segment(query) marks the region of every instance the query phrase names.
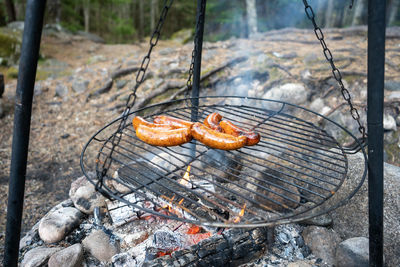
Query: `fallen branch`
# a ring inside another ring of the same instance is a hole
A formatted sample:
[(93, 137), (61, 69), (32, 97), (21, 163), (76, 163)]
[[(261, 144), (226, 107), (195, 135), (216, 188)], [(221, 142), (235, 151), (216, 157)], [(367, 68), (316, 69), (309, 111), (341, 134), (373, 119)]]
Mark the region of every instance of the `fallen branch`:
[[(158, 89), (154, 90), (147, 96), (135, 105), (135, 108), (139, 108), (143, 107), (149, 103), (153, 98), (162, 94), (172, 89), (181, 88), (169, 98), (168, 97), (167, 101), (171, 101), (175, 99), (176, 97), (189, 89), (186, 87), (188, 86), (183, 83), (180, 84), (180, 86), (175, 82), (171, 83), (168, 83)], [(239, 57), (231, 60), (220, 66), (210, 71), (205, 74), (200, 78), (200, 83), (217, 73), (226, 68), (244, 61), (248, 59), (247, 55), (242, 57)], [(125, 106), (125, 105), (120, 104), (116, 106), (115, 105), (114, 109), (119, 109)]]
[(123, 76), (129, 75), (130, 74), (139, 70), (139, 68), (137, 67), (132, 67), (128, 68), (122, 69), (117, 70), (111, 74), (111, 79), (114, 80)]
[(171, 81), (166, 83), (157, 89), (151, 91), (151, 93), (149, 94), (139, 102), (136, 102), (135, 108), (141, 108), (145, 106), (154, 98), (168, 91), (169, 90), (183, 87), (185, 83), (180, 81)]

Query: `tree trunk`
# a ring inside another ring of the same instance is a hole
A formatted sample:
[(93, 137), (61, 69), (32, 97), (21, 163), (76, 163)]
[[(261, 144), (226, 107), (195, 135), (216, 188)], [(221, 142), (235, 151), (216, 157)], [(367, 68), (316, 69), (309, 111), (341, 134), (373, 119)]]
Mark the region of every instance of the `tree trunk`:
[(334, 21), (333, 17), (334, 18), (333, 14), (334, 10), (334, 5), (335, 1), (333, 0), (329, 0), (327, 4), (327, 7), (325, 17), (325, 27), (329, 28), (333, 26)]
[(48, 13), (50, 20), (50, 22), (58, 24), (60, 23), (60, 18), (61, 12), (60, 14), (61, 9), (61, 5), (60, 0), (51, 0), (49, 1), (48, 2)]
[(257, 27), (257, 19), (256, 4), (256, 0), (246, 0), (246, 9), (247, 19), (248, 33), (250, 38), (256, 34), (258, 30)]
[(356, 3), (355, 8), (354, 15), (352, 23), (352, 26), (358, 25), (362, 25), (363, 23), (364, 16), (366, 9), (367, 5), (366, 4), (366, 0), (358, 0)]
[(392, 0), (392, 3), (390, 7), (390, 10), (388, 22), (388, 26), (389, 26), (393, 25), (396, 21), (396, 17), (397, 18), (400, 11), (400, 0)]
[(85, 32), (89, 32), (90, 30), (90, 0), (86, 0), (82, 2), (83, 6), (84, 20), (84, 24)]
[(139, 40), (142, 41), (144, 37), (144, 2), (143, 0), (139, 0), (139, 30), (138, 28), (139, 36)]
[(12, 0), (5, 0), (6, 10), (8, 21), (7, 19), (8, 24), (10, 22), (16, 21), (16, 14), (14, 4)]
[(150, 15), (150, 27), (151, 31), (153, 31), (155, 27), (155, 22), (157, 14), (158, 4), (158, 0), (151, 0)]

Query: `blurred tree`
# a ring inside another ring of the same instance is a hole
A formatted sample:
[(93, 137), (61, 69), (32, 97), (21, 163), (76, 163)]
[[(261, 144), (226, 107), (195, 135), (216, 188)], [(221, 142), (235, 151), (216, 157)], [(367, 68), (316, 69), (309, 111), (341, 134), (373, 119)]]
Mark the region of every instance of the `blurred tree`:
[(5, 0), (6, 9), (7, 15), (7, 20), (8, 22), (12, 22), (16, 20), (16, 16), (15, 7), (13, 1), (14, 0)]
[(90, 0), (83, 0), (82, 3), (83, 12), (84, 18), (84, 28), (85, 32), (89, 32), (90, 30)]
[[(395, 25), (396, 21), (398, 22), (400, 10), (400, 0), (392, 0), (390, 5), (390, 9), (388, 23), (389, 27), (391, 25)], [(397, 24), (400, 25), (400, 23)]]
[(248, 33), (249, 37), (251, 37), (256, 34), (258, 30), (257, 27), (257, 19), (256, 4), (256, 0), (246, 0), (246, 13), (247, 19)]
[(366, 14), (367, 0), (357, 0), (355, 4), (355, 9), (352, 24), (352, 26), (364, 24), (364, 19), (366, 16)]

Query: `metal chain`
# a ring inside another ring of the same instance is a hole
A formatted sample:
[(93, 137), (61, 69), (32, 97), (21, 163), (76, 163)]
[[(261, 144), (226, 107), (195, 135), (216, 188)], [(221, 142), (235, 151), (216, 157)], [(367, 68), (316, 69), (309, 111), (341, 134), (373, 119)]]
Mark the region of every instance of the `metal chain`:
[[(205, 14), (202, 12), (203, 8), (200, 8), (200, 13), (199, 13), (197, 18), (195, 19), (197, 20), (195, 28), (194, 47), (192, 51), (192, 56), (188, 74), (189, 74), (186, 84), (187, 85), (187, 89), (185, 93), (185, 98), (189, 98), (189, 94), (192, 88), (192, 81), (194, 69), (194, 65), (195, 57), (197, 53), (198, 49), (198, 38), (199, 26), (200, 26), (199, 22), (203, 20), (202, 17), (204, 17)], [(202, 6), (203, 5), (206, 3), (202, 2)]]
[(333, 56), (324, 39), (324, 35), (321, 29), (317, 24), (315, 20), (315, 14), (312, 8), (308, 3), (307, 0), (303, 0), (307, 17), (310, 19), (314, 27), (314, 31), (317, 38), (320, 42), (323, 49), (323, 52), (326, 59), (331, 65), (332, 71), (333, 76), (338, 83), (341, 89), (341, 93), (344, 99), (348, 104), (350, 108), (350, 112), (353, 119), (357, 122), (359, 127), (358, 129), (361, 134), (363, 139), (365, 140), (367, 135), (365, 127), (361, 124), (360, 120), (360, 116), (358, 111), (353, 105), (350, 93), (345, 87), (342, 80), (342, 76), (340, 71), (335, 65), (334, 61)]
[(121, 121), (118, 128), (116, 132), (111, 139), (111, 143), (112, 147), (107, 157), (103, 163), (101, 171), (97, 173), (98, 181), (96, 185), (96, 190), (104, 192), (101, 188), (103, 184), (103, 179), (106, 175), (111, 165), (112, 161), (112, 155), (114, 151), (116, 146), (118, 146), (121, 140), (122, 136), (122, 130), (125, 128), (127, 119), (130, 112), (135, 103), (136, 99), (136, 92), (139, 87), (144, 81), (146, 72), (150, 63), (151, 53), (158, 42), (160, 37), (162, 28), (166, 19), (167, 14), (173, 3), (173, 0), (164, 0), (164, 6), (160, 15), (158, 23), (153, 32), (149, 42), (150, 46), (147, 55), (143, 59), (140, 67), (137, 73), (136, 78), (136, 83), (131, 94), (128, 97)]

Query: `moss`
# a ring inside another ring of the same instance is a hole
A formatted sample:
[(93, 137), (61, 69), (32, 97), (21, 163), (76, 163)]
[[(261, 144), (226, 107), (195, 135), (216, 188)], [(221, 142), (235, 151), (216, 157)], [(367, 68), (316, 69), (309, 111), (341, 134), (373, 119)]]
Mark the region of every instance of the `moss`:
[(9, 58), (15, 61), (19, 56), (20, 54), (21, 43), (18, 39), (18, 38), (8, 33), (3, 29), (0, 29), (0, 57), (5, 58)]
[(7, 69), (6, 73), (6, 77), (10, 78), (15, 79), (18, 77), (18, 69), (14, 67), (11, 67)]

